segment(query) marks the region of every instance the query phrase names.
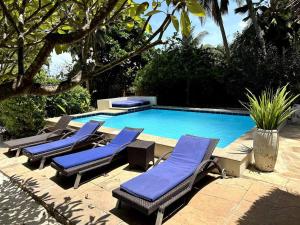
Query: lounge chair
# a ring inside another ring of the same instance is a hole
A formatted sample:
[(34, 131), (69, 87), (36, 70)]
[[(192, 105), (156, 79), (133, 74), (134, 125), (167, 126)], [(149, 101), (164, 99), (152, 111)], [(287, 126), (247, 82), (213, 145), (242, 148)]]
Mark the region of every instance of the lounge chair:
[(194, 184), (202, 178), (209, 172), (216, 168), (225, 177), (225, 173), (217, 163), (217, 159), (212, 157), (212, 153), (218, 143), (218, 139), (208, 139), (189, 135), (185, 135), (180, 138), (174, 149), (168, 159), (163, 162), (158, 164), (168, 153), (162, 156), (155, 164), (153, 168), (142, 174), (122, 184), (120, 188), (115, 189), (112, 193), (118, 200), (116, 207), (121, 207), (121, 202), (126, 202), (132, 207), (147, 215), (149, 215), (158, 210), (156, 221), (156, 225), (160, 225), (162, 222), (165, 208), (191, 191)]
[(68, 125), (72, 118), (72, 117), (68, 115), (63, 115), (59, 120), (54, 126), (50, 127), (46, 127), (38, 132), (37, 135), (18, 139), (11, 140), (4, 142), (5, 146), (9, 148), (8, 151), (17, 150), (16, 156), (19, 156), (22, 148), (39, 144), (41, 144), (61, 138), (66, 132), (70, 132), (71, 130), (66, 128)]
[(103, 136), (96, 134), (98, 128), (105, 122), (101, 121), (89, 121), (81, 127), (78, 131), (74, 131), (73, 135), (66, 138), (64, 136), (59, 140), (39, 145), (28, 147), (22, 149), (23, 154), (28, 157), (28, 162), (33, 161), (39, 161), (40, 159), (40, 164), (39, 169), (42, 169), (47, 158), (48, 158), (66, 153), (85, 147), (92, 145), (93, 142), (98, 141)]
[(74, 188), (78, 188), (82, 174), (91, 170), (102, 167), (109, 164), (114, 160), (120, 159), (123, 155), (121, 153), (129, 144), (136, 140), (136, 139), (143, 130), (144, 129), (138, 129), (126, 127), (120, 131), (120, 133), (107, 144), (103, 146), (99, 147), (95, 147), (91, 149), (86, 150), (76, 153), (54, 158), (51, 166), (57, 170), (57, 175), (71, 176), (72, 175), (77, 174), (76, 179), (74, 184)]
[(129, 100), (124, 100), (116, 101), (112, 102), (112, 107), (117, 107), (128, 108), (132, 107), (145, 106), (150, 104), (150, 101), (141, 99), (127, 99)]

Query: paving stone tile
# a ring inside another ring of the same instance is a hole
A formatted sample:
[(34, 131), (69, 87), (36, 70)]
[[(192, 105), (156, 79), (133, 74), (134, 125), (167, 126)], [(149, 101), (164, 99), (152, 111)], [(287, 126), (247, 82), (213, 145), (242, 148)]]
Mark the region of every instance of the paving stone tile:
[(124, 172), (115, 176), (111, 179), (106, 180), (103, 182), (98, 184), (98, 186), (103, 188), (104, 189), (108, 191), (111, 191), (116, 188), (120, 186), (122, 183), (127, 181), (133, 178), (134, 177), (138, 176), (141, 173), (137, 172), (131, 171), (130, 172), (126, 171), (127, 172)]
[(8, 166), (4, 168), (1, 168), (1, 171), (6, 174), (6, 175), (10, 177), (10, 176), (17, 175), (21, 175), (26, 173), (30, 173), (31, 171), (30, 169), (21, 164), (15, 164)]
[(201, 193), (196, 193), (192, 198), (187, 205), (193, 208), (197, 211), (197, 214), (202, 214), (200, 215), (206, 216), (204, 214), (212, 216), (215, 214), (216, 207), (218, 212), (217, 216), (220, 217), (225, 218), (230, 215), (231, 211), (237, 206), (237, 203), (233, 201), (227, 200), (223, 198), (213, 196)]
[(266, 196), (267, 195), (276, 189), (278, 187), (276, 187), (272, 185), (257, 181), (258, 182), (253, 183), (249, 190), (247, 192), (244, 197), (244, 199), (248, 201), (253, 202), (257, 200), (262, 196)]
[(216, 183), (213, 182), (203, 187), (200, 191), (200, 193), (206, 194), (212, 196), (225, 199), (230, 201), (237, 202), (241, 201), (241, 200), (246, 193), (247, 190), (241, 187), (224, 185)]
[(182, 209), (175, 214), (174, 216), (169, 219), (169, 224), (171, 224), (174, 219), (178, 224), (191, 225), (197, 224), (202, 225), (217, 225), (222, 224), (225, 222), (225, 218), (218, 215), (218, 213), (205, 210), (196, 210), (192, 207), (188, 205)]
[(76, 196), (80, 196), (84, 203), (97, 207), (107, 211), (111, 210), (115, 207), (117, 200), (116, 198), (112, 198), (112, 194), (111, 191), (106, 191), (105, 189), (101, 188), (98, 186), (94, 185), (94, 187), (85, 188), (85, 190), (83, 190)]
[(221, 179), (217, 179), (213, 182), (221, 185), (225, 185), (230, 187), (239, 188), (247, 190), (249, 189), (253, 182), (253, 181), (249, 179), (243, 178), (239, 177), (241, 178), (231, 178)]

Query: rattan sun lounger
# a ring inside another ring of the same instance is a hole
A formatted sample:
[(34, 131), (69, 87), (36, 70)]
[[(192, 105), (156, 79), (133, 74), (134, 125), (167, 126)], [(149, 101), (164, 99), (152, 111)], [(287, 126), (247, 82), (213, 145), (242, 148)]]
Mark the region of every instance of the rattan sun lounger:
[(78, 149), (90, 146), (96, 141), (98, 141), (103, 138), (103, 135), (96, 134), (98, 128), (105, 123), (102, 121), (89, 121), (81, 127), (78, 131), (74, 131), (73, 135), (66, 137), (64, 136), (59, 140), (29, 147), (26, 147), (22, 149), (23, 154), (28, 157), (28, 162), (36, 161), (40, 161), (39, 169), (42, 169), (47, 158), (50, 158), (59, 155), (74, 151)]
[(136, 140), (136, 139), (143, 130), (143, 129), (130, 128), (126, 127), (121, 130), (119, 134), (108, 143), (104, 146), (96, 147), (96, 144), (94, 148), (86, 150), (80, 152), (58, 157), (53, 158), (53, 163), (52, 161), (51, 166), (57, 170), (56, 175), (70, 176), (76, 174), (77, 174), (76, 179), (74, 184), (74, 188), (78, 188), (81, 178), (82, 174), (87, 172), (104, 166), (109, 164), (113, 161), (117, 160), (125, 156), (125, 151), (122, 151), (131, 143)]
[(66, 133), (71, 131), (70, 129), (66, 129), (73, 116), (65, 115), (64, 114), (54, 126), (50, 127), (46, 127), (43, 129), (39, 131), (37, 135), (18, 139), (11, 140), (4, 142), (5, 146), (9, 148), (8, 151), (17, 150), (16, 156), (19, 156), (22, 148), (39, 144), (41, 144), (61, 138)]
[[(120, 188), (113, 190), (112, 195), (118, 199), (117, 205), (116, 207), (120, 208), (122, 202), (128, 203), (132, 207), (147, 215), (149, 215), (157, 211), (156, 225), (162, 224), (165, 209), (177, 200), (184, 196), (192, 190), (193, 185), (204, 177), (209, 172), (216, 168), (222, 175), (222, 177), (225, 176), (225, 172), (218, 164), (216, 158), (212, 158), (212, 153), (219, 141), (215, 139), (208, 139), (187, 135), (180, 138), (169, 158), (160, 164), (159, 163), (166, 155), (162, 156), (155, 164), (153, 168), (142, 174), (122, 184)], [(206, 140), (210, 140), (206, 146), (201, 144), (202, 140)]]

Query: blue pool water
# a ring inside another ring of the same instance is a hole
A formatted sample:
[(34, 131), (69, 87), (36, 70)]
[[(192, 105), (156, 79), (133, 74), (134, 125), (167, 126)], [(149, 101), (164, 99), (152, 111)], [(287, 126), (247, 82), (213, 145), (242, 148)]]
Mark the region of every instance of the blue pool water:
[(85, 123), (91, 120), (106, 121), (103, 126), (121, 129), (125, 126), (139, 128), (144, 128), (144, 133), (168, 138), (179, 139), (180, 135), (189, 134), (205, 137), (214, 138), (219, 138), (220, 140), (218, 147), (223, 148), (254, 127), (254, 121), (248, 116), (221, 114), (198, 112), (179, 111), (173, 110), (150, 109), (147, 110), (136, 112), (115, 116), (99, 115), (89, 116), (81, 118), (75, 118), (73, 121)]

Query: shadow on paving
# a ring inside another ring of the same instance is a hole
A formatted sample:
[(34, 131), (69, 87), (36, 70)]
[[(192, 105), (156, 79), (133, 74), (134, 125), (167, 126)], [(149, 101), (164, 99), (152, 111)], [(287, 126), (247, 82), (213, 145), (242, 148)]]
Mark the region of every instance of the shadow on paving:
[[(74, 200), (69, 196), (62, 197), (63, 201), (59, 201), (62, 203), (54, 202), (58, 199), (53, 198), (49, 192), (44, 193), (38, 190), (39, 186), (38, 180), (31, 178), (29, 178), (24, 181), (18, 175), (13, 175), (10, 181), (8, 178), (0, 184), (0, 225), (24, 224), (37, 225), (43, 224), (47, 225), (54, 224), (58, 224), (58, 221), (63, 223), (88, 225), (105, 224), (109, 221), (110, 214), (107, 214), (97, 217), (90, 215), (89, 218), (82, 221), (84, 214), (89, 212), (85, 212), (81, 200)], [(47, 208), (49, 213), (57, 219), (57, 220), (51, 217), (52, 221), (49, 221), (49, 218), (45, 208), (39, 205), (33, 208), (33, 204), (39, 204), (33, 200), (32, 197), (36, 200), (41, 203)], [(31, 194), (29, 195), (21, 189), (24, 189)]]
[[(113, 208), (115, 209), (110, 210), (111, 213), (115, 215), (121, 219), (125, 222), (131, 225), (151, 225), (155, 224), (156, 218), (156, 212), (148, 216), (132, 208), (127, 204), (122, 202), (122, 206), (121, 209)], [(190, 193), (189, 193), (178, 200), (168, 207), (165, 211), (163, 223), (172, 218), (173, 214), (174, 215), (182, 209), (183, 209), (185, 205), (187, 205), (190, 200), (205, 186), (208, 185), (215, 180), (220, 178), (216, 178), (208, 175), (205, 177), (197, 183), (196, 183)]]
[(300, 127), (299, 125), (289, 124), (285, 126), (280, 132), (280, 137), (291, 139), (300, 139)]
[[(34, 225), (43, 224), (58, 224), (54, 218), (49, 217), (45, 209), (37, 204), (31, 197), (15, 184), (6, 177), (0, 184), (0, 225), (23, 224), (30, 224)], [(32, 180), (28, 180), (28, 182), (32, 182)]]
[(251, 207), (237, 222), (238, 225), (300, 225), (300, 195), (295, 195), (291, 193), (278, 189), (274, 189), (254, 202)]
[[(103, 176), (107, 176), (107, 174), (113, 170), (127, 163), (125, 162), (127, 161), (115, 161), (110, 164), (87, 172), (83, 174), (80, 182), (80, 186), (84, 184), (92, 181), (98, 177)], [(51, 177), (50, 179), (57, 184), (57, 185), (66, 190), (70, 190), (73, 189), (76, 177), (76, 173), (75, 175), (67, 176), (60, 175)]]
[(16, 155), (16, 151), (8, 151), (1, 154), (5, 155), (7, 158), (14, 158)]

